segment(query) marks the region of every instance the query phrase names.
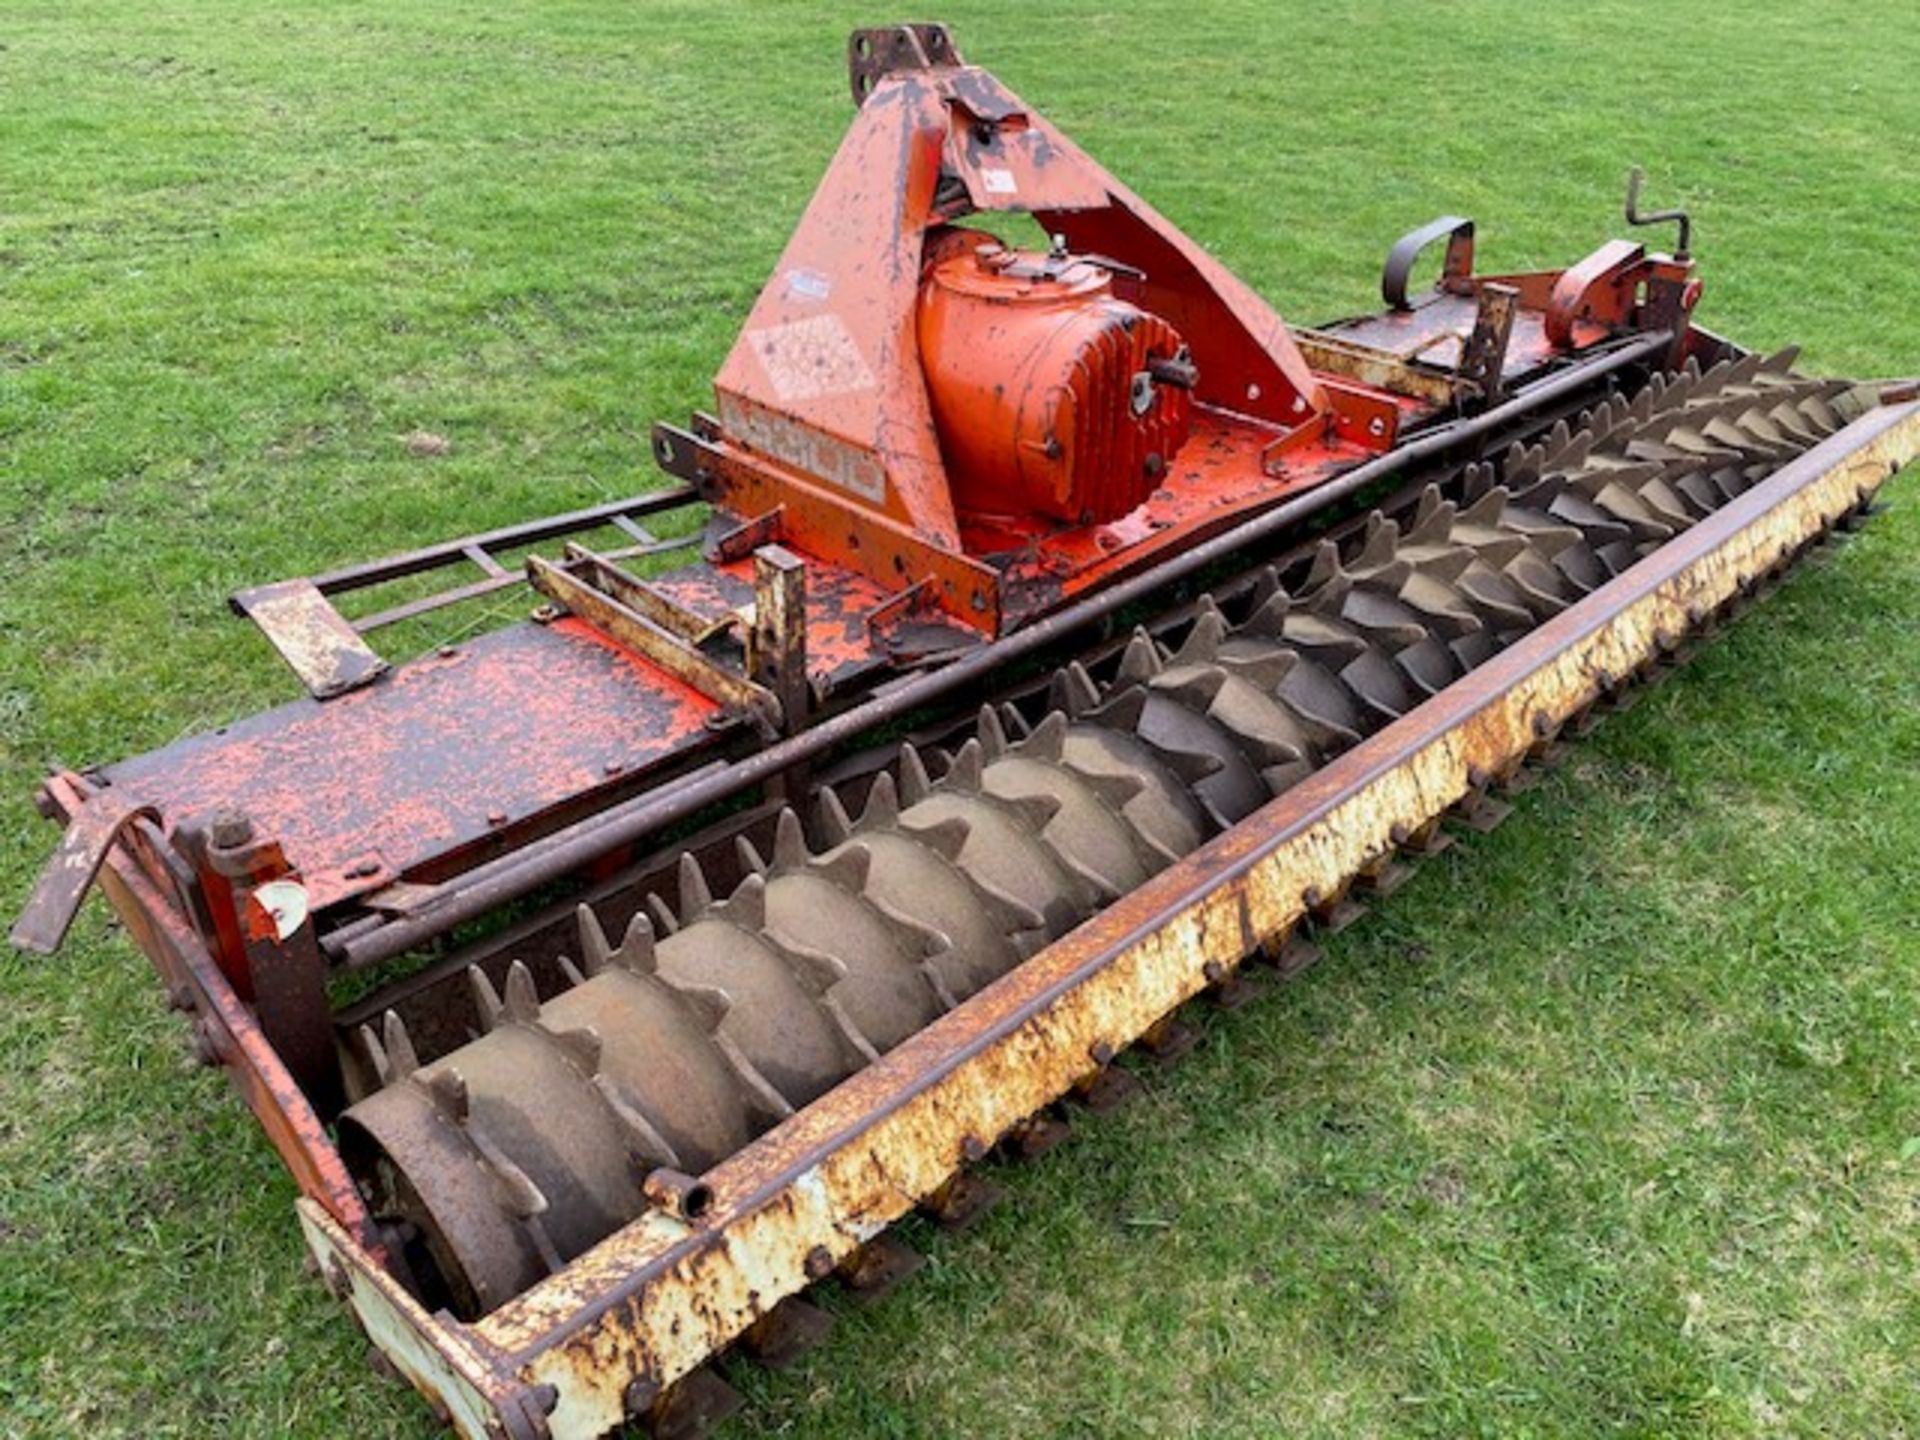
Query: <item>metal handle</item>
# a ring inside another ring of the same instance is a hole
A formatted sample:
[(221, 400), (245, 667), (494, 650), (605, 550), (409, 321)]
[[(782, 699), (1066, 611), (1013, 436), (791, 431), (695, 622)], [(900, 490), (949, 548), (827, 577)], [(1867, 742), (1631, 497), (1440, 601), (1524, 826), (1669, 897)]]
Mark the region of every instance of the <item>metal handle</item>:
[(1382, 275), (1382, 296), (1392, 310), (1405, 311), (1412, 308), (1407, 297), (1407, 285), (1413, 268), (1420, 254), (1434, 242), (1444, 237), (1448, 242), (1443, 268), (1442, 281), (1464, 281), (1472, 275), (1475, 221), (1457, 216), (1442, 216), (1404, 235), (1390, 250)]
[(1644, 177), (1643, 169), (1636, 165), (1630, 168), (1625, 207), (1625, 220), (1630, 227), (1642, 227), (1674, 222), (1678, 223), (1678, 237), (1674, 260), (1685, 261), (1690, 259), (1691, 220), (1687, 212), (1679, 208), (1642, 213), (1639, 208), (1639, 200)]

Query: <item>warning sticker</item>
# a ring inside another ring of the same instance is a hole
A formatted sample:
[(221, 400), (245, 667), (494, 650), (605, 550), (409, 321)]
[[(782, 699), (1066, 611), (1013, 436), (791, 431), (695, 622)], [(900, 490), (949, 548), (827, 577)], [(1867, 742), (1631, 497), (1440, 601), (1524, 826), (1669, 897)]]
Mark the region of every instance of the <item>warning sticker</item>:
[(1017, 194), (1017, 184), (1011, 169), (984, 166), (981, 171), (982, 182), (986, 191), (992, 194)]
[(873, 388), (876, 380), (839, 316), (829, 313), (747, 332), (746, 337), (781, 401), (794, 401)]

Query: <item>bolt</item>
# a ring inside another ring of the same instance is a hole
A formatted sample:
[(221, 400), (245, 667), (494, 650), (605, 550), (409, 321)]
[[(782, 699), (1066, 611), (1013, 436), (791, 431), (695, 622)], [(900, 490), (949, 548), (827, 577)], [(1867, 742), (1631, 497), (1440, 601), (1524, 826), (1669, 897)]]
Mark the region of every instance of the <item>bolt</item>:
[(660, 1394), (659, 1384), (643, 1376), (635, 1379), (626, 1386), (623, 1395), (623, 1404), (629, 1418), (642, 1419), (651, 1412)]
[(216, 814), (209, 827), (209, 839), (214, 846), (223, 849), (234, 849), (247, 844), (253, 839), (253, 828), (249, 819), (239, 811), (228, 809)]
[(968, 1163), (977, 1163), (984, 1159), (988, 1152), (988, 1147), (978, 1136), (968, 1135), (963, 1140), (960, 1147), (962, 1159)]
[(824, 1279), (834, 1271), (835, 1261), (825, 1246), (815, 1246), (808, 1253), (803, 1263), (804, 1274), (811, 1280), (818, 1281)]
[(493, 827), (504, 826), (509, 818), (505, 812), (497, 811), (491, 811), (486, 818), (488, 824)]
[(1089, 1050), (1090, 1058), (1098, 1065), (1103, 1067), (1111, 1064), (1115, 1056), (1115, 1051), (1112, 1044), (1104, 1040), (1100, 1040), (1093, 1043)]

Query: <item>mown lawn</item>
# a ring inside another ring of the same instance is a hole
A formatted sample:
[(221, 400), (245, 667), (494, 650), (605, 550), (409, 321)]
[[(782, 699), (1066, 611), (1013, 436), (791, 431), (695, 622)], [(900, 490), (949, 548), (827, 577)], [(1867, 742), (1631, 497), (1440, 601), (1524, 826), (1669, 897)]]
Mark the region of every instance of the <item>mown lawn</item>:
[[(1906, 1435), (1920, 1432), (1920, 909), (1920, 527), (1910, 478), (1873, 531), (1806, 574), (1631, 714), (1611, 721), (1494, 836), (1455, 848), (1277, 999), (1207, 1022), (1198, 1055), (1043, 1163), (1007, 1175), (1010, 1203), (965, 1236), (925, 1235), (932, 1271), (882, 1307), (845, 1311), (834, 1340), (786, 1376), (736, 1375), (752, 1405), (735, 1432), (916, 1435)], [(646, 487), (646, 424), (703, 403), (706, 383), (845, 123), (843, 32), (885, 12), (737, 5), (5, 2), (0, 23), (0, 900), (11, 914), (53, 838), (26, 802), (43, 765), (113, 759), (285, 698), (292, 682), (222, 601), (229, 589)], [(1813, 368), (1866, 375), (1919, 371), (1920, 31), (1908, 0), (1750, 4), (1154, 4), (950, 4), (961, 43), (1301, 320), (1368, 306), (1379, 256), (1399, 230), (1447, 209), (1478, 216), (1487, 267), (1565, 263), (1612, 232), (1626, 164), (1649, 166), (1653, 201), (1691, 204), (1709, 280), (1704, 319), (1756, 346), (1803, 342)], [(423, 1408), (368, 1373), (353, 1326), (301, 1271), (290, 1184), (217, 1074), (195, 1070), (142, 960), (95, 905), (55, 962), (0, 958), (0, 1434), (430, 1434)], [(451, 454), (418, 459), (402, 438), (422, 428), (448, 437)]]

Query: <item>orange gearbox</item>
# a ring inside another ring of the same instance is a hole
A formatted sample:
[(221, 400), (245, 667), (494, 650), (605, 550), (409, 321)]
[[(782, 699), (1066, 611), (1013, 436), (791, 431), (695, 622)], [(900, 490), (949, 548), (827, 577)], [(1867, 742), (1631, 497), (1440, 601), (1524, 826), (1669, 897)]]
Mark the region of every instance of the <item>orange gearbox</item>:
[(1167, 321), (1115, 296), (1111, 271), (1095, 260), (1009, 249), (980, 232), (954, 231), (932, 247), (917, 306), (923, 370), (953, 495), (959, 508), (990, 515), (1044, 515), (1082, 524), (1114, 520), (1135, 509), (1155, 489), (1190, 431), (1195, 370), (1180, 334)]

